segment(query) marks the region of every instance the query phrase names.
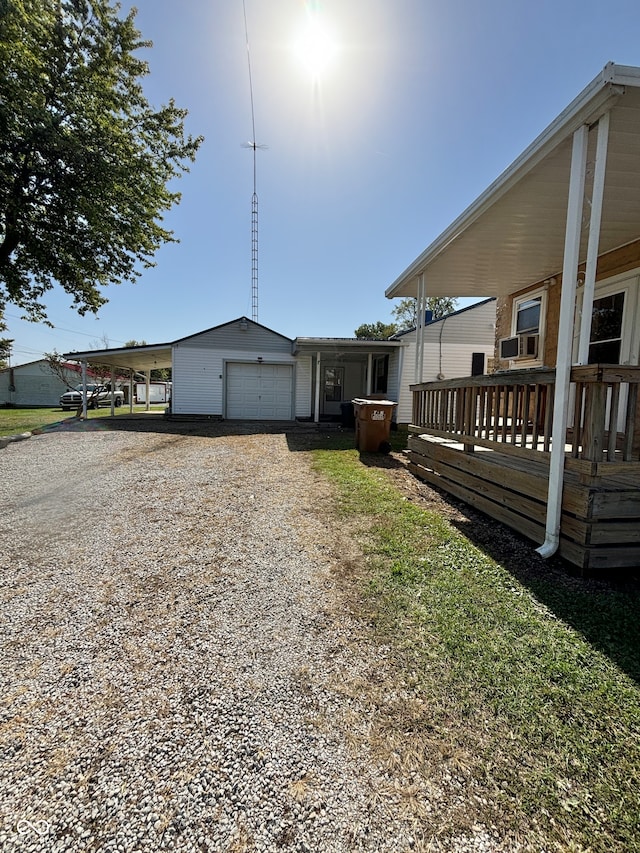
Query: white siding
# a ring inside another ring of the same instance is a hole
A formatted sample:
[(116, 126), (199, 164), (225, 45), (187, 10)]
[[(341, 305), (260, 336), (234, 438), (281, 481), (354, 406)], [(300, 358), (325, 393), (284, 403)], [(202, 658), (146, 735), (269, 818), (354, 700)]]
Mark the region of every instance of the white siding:
[(221, 378), (224, 374), (222, 356), (221, 352), (208, 352), (201, 349), (182, 346), (173, 349), (172, 393), (172, 412), (176, 414), (201, 414), (222, 416), (223, 412), (222, 390), (223, 382)]
[(229, 350), (249, 352), (260, 354), (272, 353), (277, 352), (291, 354), (292, 350), (292, 341), (247, 319), (244, 330), (239, 322), (235, 321), (189, 337), (175, 343), (174, 347), (178, 348), (187, 347), (191, 349), (208, 350)]
[[(439, 377), (449, 379), (471, 375), (473, 353), (484, 352), (486, 373), (487, 359), (494, 357), (495, 335), (495, 301), (491, 300), (469, 308), (426, 326), (425, 333), (423, 368), (423, 382), (436, 381)], [(401, 338), (408, 345), (404, 351), (397, 417), (399, 423), (410, 423), (412, 414), (412, 395), (408, 387), (417, 381), (415, 374), (416, 332), (412, 330)]]
[[(389, 366), (387, 392), (387, 396), (389, 400), (395, 401), (399, 401), (400, 385), (400, 373), (403, 361), (407, 355), (407, 349), (404, 347), (392, 350), (389, 355)], [(397, 409), (393, 416), (397, 421)]]
[(295, 417), (300, 418), (310, 418), (312, 413), (312, 356), (301, 356), (296, 359), (296, 366), (294, 372), (295, 396)]
[[(172, 411), (176, 414), (200, 414), (224, 417), (224, 388), (225, 364), (229, 362), (255, 362), (257, 358), (249, 357), (246, 350), (209, 351), (198, 348), (183, 347), (175, 347), (173, 352), (172, 397)], [(291, 354), (276, 353), (263, 356), (264, 363), (284, 363), (295, 364), (296, 360)], [(297, 409), (301, 401), (297, 401)]]

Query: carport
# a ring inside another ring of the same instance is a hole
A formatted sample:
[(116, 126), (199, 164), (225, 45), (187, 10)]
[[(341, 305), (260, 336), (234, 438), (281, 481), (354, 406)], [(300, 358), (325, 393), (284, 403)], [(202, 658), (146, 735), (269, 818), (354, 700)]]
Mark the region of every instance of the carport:
[(87, 417), (87, 367), (91, 362), (109, 366), (111, 370), (111, 386), (112, 390), (111, 409), (111, 415), (115, 416), (115, 400), (113, 392), (115, 385), (116, 371), (128, 371), (130, 386), (129, 402), (130, 412), (133, 412), (133, 378), (136, 373), (145, 375), (146, 385), (146, 410), (150, 408), (150, 395), (149, 391), (151, 370), (166, 368), (172, 368), (172, 343), (146, 345), (80, 352), (63, 353), (64, 358), (81, 363), (83, 395), (83, 418)]

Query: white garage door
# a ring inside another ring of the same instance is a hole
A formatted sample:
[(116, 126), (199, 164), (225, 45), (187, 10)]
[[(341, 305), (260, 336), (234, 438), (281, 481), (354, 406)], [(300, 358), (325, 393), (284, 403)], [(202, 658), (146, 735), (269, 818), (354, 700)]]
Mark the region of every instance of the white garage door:
[(226, 370), (226, 417), (231, 419), (292, 420), (292, 404), (293, 374), (292, 365), (280, 364), (260, 364), (228, 363)]

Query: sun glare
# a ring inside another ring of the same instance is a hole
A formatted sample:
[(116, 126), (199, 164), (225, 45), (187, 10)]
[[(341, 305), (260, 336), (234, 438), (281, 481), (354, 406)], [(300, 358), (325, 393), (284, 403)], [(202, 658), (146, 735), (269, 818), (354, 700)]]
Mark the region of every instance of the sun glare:
[(337, 45), (329, 29), (316, 17), (311, 17), (304, 28), (298, 34), (294, 43), (294, 53), (299, 61), (313, 78), (318, 78), (324, 75), (334, 61), (337, 51)]

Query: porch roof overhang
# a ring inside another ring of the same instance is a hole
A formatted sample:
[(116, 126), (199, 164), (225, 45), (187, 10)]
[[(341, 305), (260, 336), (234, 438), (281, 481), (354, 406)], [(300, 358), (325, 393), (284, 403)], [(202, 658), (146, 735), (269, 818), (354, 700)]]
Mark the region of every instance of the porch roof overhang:
[(75, 361), (95, 362), (111, 366), (115, 369), (127, 369), (142, 372), (163, 368), (172, 368), (172, 346), (169, 342), (165, 344), (147, 345), (141, 346), (65, 353), (63, 357)]
[[(562, 271), (573, 133), (583, 124), (596, 129), (598, 120), (606, 111), (610, 111), (610, 128), (599, 246), (599, 255), (640, 239), (640, 68), (609, 63), (603, 70), (527, 149), (386, 289), (387, 298), (417, 296), (419, 278), (424, 274), (426, 293), (430, 296), (500, 296), (515, 292)], [(581, 235), (580, 259), (587, 257), (588, 213)], [(589, 132), (588, 162), (594, 163), (596, 132)], [(587, 174), (586, 195), (590, 199), (593, 180), (593, 168)]]
[(365, 355), (369, 353), (376, 354), (382, 354), (406, 345), (403, 341), (395, 340), (383, 340), (340, 338), (297, 337), (294, 341), (292, 354), (297, 355), (301, 353), (305, 354), (328, 353), (334, 356)]

